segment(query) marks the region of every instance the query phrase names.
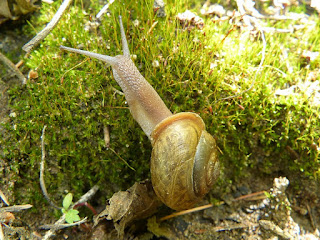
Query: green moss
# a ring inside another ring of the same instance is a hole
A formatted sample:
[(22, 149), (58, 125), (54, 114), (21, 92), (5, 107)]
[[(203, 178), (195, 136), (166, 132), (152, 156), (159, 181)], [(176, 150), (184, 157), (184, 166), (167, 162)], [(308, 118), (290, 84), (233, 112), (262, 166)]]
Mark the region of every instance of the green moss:
[[(149, 176), (150, 143), (136, 122), (131, 117), (123, 96), (113, 91), (120, 88), (112, 77), (111, 69), (98, 61), (59, 50), (59, 45), (78, 47), (112, 56), (120, 54), (122, 49), (117, 15), (122, 14), (131, 52), (137, 56), (135, 64), (163, 99), (172, 112), (191, 111), (199, 113), (206, 123), (207, 130), (215, 135), (222, 153), (220, 157), (225, 180), (220, 184), (227, 184), (251, 171), (294, 173), (302, 173), (308, 177), (319, 178), (320, 169), (319, 150), (314, 150), (314, 144), (319, 146), (320, 128), (318, 109), (309, 102), (307, 96), (302, 94), (289, 97), (274, 97), (275, 89), (283, 89), (303, 81), (310, 71), (318, 69), (320, 60), (316, 60), (307, 67), (301, 56), (301, 50), (319, 51), (319, 19), (313, 32), (308, 28), (288, 34), (266, 34), (267, 47), (265, 64), (273, 67), (263, 67), (256, 80), (253, 89), (239, 97), (223, 101), (218, 100), (241, 92), (250, 87), (261, 58), (262, 43), (260, 39), (234, 28), (226, 39), (227, 32), (234, 27), (227, 22), (215, 22), (205, 18), (205, 29), (183, 30), (175, 19), (176, 13), (185, 11), (185, 5), (181, 2), (175, 5), (173, 1), (167, 3), (167, 17), (159, 20), (152, 11), (152, 1), (117, 1), (110, 6), (111, 17), (105, 16), (99, 29), (84, 31), (85, 26), (102, 6), (95, 2), (83, 13), (80, 1), (74, 4), (52, 32), (25, 61), (28, 67), (37, 71), (40, 78), (31, 80), (22, 88), (14, 88), (9, 91), (12, 110), (17, 114), (6, 127), (11, 136), (11, 141), (0, 142), (5, 148), (5, 158), (9, 161), (13, 170), (19, 174), (16, 185), (18, 197), (29, 199), (43, 199), (38, 186), (38, 173), (41, 156), (40, 139), (42, 128), (46, 124), (46, 181), (49, 193), (55, 200), (61, 200), (67, 190), (72, 191), (76, 198), (97, 183), (102, 187), (102, 199), (111, 196), (114, 191), (129, 188), (133, 183)], [(44, 5), (41, 11), (41, 19), (31, 19), (31, 25), (38, 29), (46, 16), (52, 16), (57, 8), (58, 2), (50, 6)], [(105, 147), (103, 128), (106, 124), (110, 126), (110, 146), (117, 154)], [(288, 72), (286, 61), (282, 60), (285, 47), (289, 50), (287, 60), (294, 72)], [(277, 28), (285, 28), (295, 21), (276, 22)], [(160, 62), (158, 69), (152, 66), (154, 59)], [(140, 23), (136, 28), (131, 22), (138, 19)], [(154, 21), (158, 22), (153, 31), (149, 32)], [(284, 77), (278, 70), (288, 73)], [(269, 25), (274, 26), (275, 22), (269, 21)], [(25, 187), (27, 181), (29, 192)], [(130, 169), (127, 164), (136, 170)]]

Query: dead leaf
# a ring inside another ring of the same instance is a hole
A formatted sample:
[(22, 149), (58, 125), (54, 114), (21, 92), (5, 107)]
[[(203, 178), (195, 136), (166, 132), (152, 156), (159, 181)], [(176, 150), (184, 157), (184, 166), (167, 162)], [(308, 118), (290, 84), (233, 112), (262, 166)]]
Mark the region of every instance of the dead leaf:
[(17, 15), (23, 15), (34, 11), (38, 9), (40, 7), (34, 4), (38, 0), (16, 0), (16, 4), (14, 4), (14, 14)]
[(0, 0), (0, 17), (12, 18), (10, 17), (12, 17), (9, 7), (7, 0)]
[(114, 194), (109, 201), (109, 205), (107, 205), (105, 210), (100, 213), (95, 219), (95, 226), (103, 219), (112, 220), (120, 238), (123, 238), (125, 228), (130, 225), (133, 221), (141, 219), (147, 218), (156, 212), (157, 208), (162, 204), (158, 198), (153, 190), (151, 182), (152, 181), (146, 180), (135, 184), (126, 191), (120, 191)]
[(16, 20), (20, 17), (19, 16), (27, 14), (32, 12), (40, 8), (40, 6), (33, 4), (39, 0), (13, 0), (15, 1), (7, 0), (0, 0), (0, 24), (10, 19), (12, 20)]

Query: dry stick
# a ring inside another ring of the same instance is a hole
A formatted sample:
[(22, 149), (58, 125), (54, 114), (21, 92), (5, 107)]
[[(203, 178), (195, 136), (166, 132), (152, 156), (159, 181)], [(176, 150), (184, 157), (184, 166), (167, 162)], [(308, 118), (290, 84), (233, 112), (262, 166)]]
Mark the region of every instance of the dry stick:
[(106, 13), (109, 7), (114, 1), (115, 0), (109, 0), (109, 1), (99, 12), (96, 16), (97, 20), (101, 20), (100, 19), (102, 16), (103, 15)]
[(2, 225), (0, 223), (0, 240), (4, 240), (4, 234), (2, 229)]
[(310, 218), (311, 224), (314, 230), (316, 230), (317, 229), (312, 215), (311, 209), (308, 203), (306, 205), (308, 212)]
[(260, 225), (258, 224), (253, 224), (249, 225), (243, 224), (237, 224), (233, 225), (224, 227), (218, 226), (220, 227), (214, 227), (213, 230), (217, 232), (225, 231), (229, 231), (237, 229), (249, 228), (250, 227), (256, 227)]
[[(162, 221), (178, 216), (187, 214), (198, 211), (210, 208), (214, 206), (213, 204), (208, 204), (206, 205), (202, 205), (204, 206), (197, 207), (190, 209), (177, 212), (174, 213), (161, 218), (160, 217), (160, 221)], [(221, 204), (224, 202), (219, 203)]]
[(95, 185), (85, 194), (75, 203), (70, 207), (72, 208), (77, 205), (81, 203), (87, 202), (99, 189), (98, 185)]
[(38, 228), (43, 229), (60, 230), (66, 228), (74, 226), (79, 225), (87, 221), (87, 217), (85, 217), (85, 218), (79, 221), (69, 224), (48, 224), (42, 225)]
[(70, 4), (72, 0), (64, 0), (63, 2), (56, 13), (53, 17), (52, 19), (43, 30), (42, 30), (32, 39), (22, 47), (23, 50), (27, 52), (27, 54), (31, 52), (31, 50), (39, 44), (51, 31), (56, 25), (58, 23), (64, 12)]
[[(216, 206), (212, 204), (209, 204), (198, 207), (197, 207), (190, 209), (177, 212), (174, 213), (161, 218), (160, 217), (160, 221), (162, 221), (178, 216), (187, 214), (198, 211), (213, 207), (214, 206)], [(265, 191), (261, 191), (259, 192), (258, 192), (242, 196), (233, 200), (233, 201), (244, 200), (257, 200), (264, 199), (266, 198), (265, 193)], [(222, 201), (218, 204), (221, 205), (225, 203)], [(263, 198), (257, 198), (258, 197), (256, 196), (260, 196), (263, 195)], [(251, 198), (253, 197), (257, 197), (255, 198)], [(249, 198), (251, 199), (248, 199)]]
[(16, 65), (12, 63), (9, 59), (0, 52), (0, 62), (1, 62), (11, 70), (17, 77), (21, 82), (23, 84), (27, 83), (26, 82), (26, 78), (24, 76), (16, 66)]
[(10, 205), (10, 204), (6, 197), (0, 189), (0, 197), (2, 200), (6, 205)]
[(265, 193), (267, 192), (265, 191), (260, 191), (258, 192), (257, 192), (241, 196), (237, 198), (233, 199), (233, 201), (245, 200), (250, 201), (265, 199), (266, 197)]
[(150, 28), (147, 33), (147, 35), (149, 35), (158, 23), (158, 21), (154, 22)]
[(31, 208), (34, 205), (28, 204), (24, 204), (26, 205), (16, 205), (5, 207), (0, 208), (0, 212), (17, 212)]
[(54, 207), (55, 208), (60, 210), (61, 208), (56, 205), (50, 198), (47, 191), (45, 184), (44, 177), (44, 173), (45, 155), (45, 146), (44, 142), (45, 136), (45, 130), (47, 126), (45, 125), (43, 128), (41, 138), (41, 148), (42, 154), (40, 166), (40, 186), (43, 194), (45, 198), (46, 198), (50, 205)]
[(108, 125), (104, 125), (103, 127), (104, 139), (106, 148), (109, 148), (110, 146), (110, 133)]

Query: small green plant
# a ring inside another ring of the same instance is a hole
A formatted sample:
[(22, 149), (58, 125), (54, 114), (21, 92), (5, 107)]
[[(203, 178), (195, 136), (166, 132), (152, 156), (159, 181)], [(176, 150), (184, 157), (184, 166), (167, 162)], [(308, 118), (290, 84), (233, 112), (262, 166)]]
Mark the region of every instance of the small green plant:
[(73, 196), (72, 193), (69, 193), (64, 197), (63, 202), (63, 208), (61, 209), (62, 213), (66, 215), (65, 219), (67, 223), (71, 224), (77, 221), (80, 221), (79, 211), (75, 209), (70, 209), (70, 207), (72, 203)]

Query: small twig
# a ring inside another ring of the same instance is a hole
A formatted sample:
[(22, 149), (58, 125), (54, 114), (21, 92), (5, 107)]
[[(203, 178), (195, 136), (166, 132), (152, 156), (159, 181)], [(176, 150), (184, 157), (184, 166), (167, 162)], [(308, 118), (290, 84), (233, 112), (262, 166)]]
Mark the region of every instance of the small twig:
[(0, 189), (0, 197), (2, 200), (6, 205), (10, 205), (6, 197)]
[(4, 240), (4, 234), (2, 229), (2, 225), (0, 223), (0, 240)]
[(108, 125), (104, 125), (103, 127), (104, 139), (106, 148), (109, 148), (110, 146), (110, 133)]
[[(160, 218), (160, 221), (162, 221), (175, 217), (191, 213), (210, 208), (216, 205), (211, 204), (208, 204), (203, 206), (193, 208), (191, 209), (181, 211), (168, 215), (164, 217)], [(222, 204), (222, 203), (223, 202), (219, 203)]]
[(318, 229), (317, 228), (314, 221), (312, 214), (311, 209), (308, 203), (306, 205), (308, 212), (310, 218), (311, 224), (314, 230)]
[(7, 57), (0, 52), (0, 62), (1, 62), (6, 66), (15, 74), (22, 84), (25, 84), (26, 82), (26, 78), (24, 76), (16, 66), (16, 65), (11, 62)]
[(217, 226), (219, 227), (214, 227), (213, 230), (217, 232), (226, 231), (228, 231), (236, 229), (240, 229), (252, 227), (256, 227), (260, 225), (256, 224), (251, 224), (247, 225), (243, 224), (235, 224), (237, 225), (233, 225), (225, 227)]
[(110, 0), (99, 12), (96, 16), (96, 19), (99, 20), (100, 20), (100, 19), (102, 16), (103, 15), (106, 13), (109, 7), (114, 1), (115, 0)]
[[(47, 231), (45, 235), (42, 239), (42, 240), (46, 240), (48, 239), (55, 233), (55, 229), (51, 229)], [(63, 214), (58, 221), (55, 222), (55, 225), (59, 225), (64, 223), (65, 221), (65, 214)]]
[(19, 68), (24, 64), (24, 60), (19, 60), (19, 62), (14, 65), (18, 68)]
[(56, 205), (50, 198), (47, 191), (45, 184), (44, 177), (44, 173), (45, 167), (44, 169), (45, 159), (45, 154), (46, 156), (45, 150), (45, 146), (44, 142), (45, 136), (45, 130), (47, 126), (45, 125), (43, 128), (41, 138), (41, 148), (42, 154), (40, 166), (40, 186), (43, 194), (45, 198), (46, 198), (50, 205), (57, 209), (62, 209)]
[(154, 22), (148, 31), (147, 34), (148, 36), (150, 34), (158, 23), (158, 21)]
[(54, 231), (58, 230), (74, 226), (79, 225), (87, 221), (87, 217), (85, 217), (85, 218), (79, 221), (69, 224), (48, 224), (39, 226), (40, 229), (43, 229), (48, 230), (46, 229), (56, 230)]
[(89, 200), (99, 189), (98, 185), (95, 185), (75, 203), (70, 207), (73, 208), (74, 208), (75, 205), (85, 202), (89, 201)]
[(0, 212), (17, 212), (31, 208), (34, 205), (28, 204), (24, 204), (26, 205), (15, 205), (7, 207), (4, 207), (0, 208)]
[(264, 199), (266, 198), (265, 191), (261, 191), (257, 192), (245, 195), (239, 197), (234, 199), (233, 201), (245, 200), (249, 201), (258, 200)]
[(56, 13), (51, 20), (44, 29), (40, 31), (37, 35), (22, 47), (23, 50), (27, 52), (27, 54), (31, 52), (31, 50), (35, 47), (49, 34), (59, 21), (65, 11), (68, 7), (72, 1), (73, 0), (64, 0), (63, 2)]

